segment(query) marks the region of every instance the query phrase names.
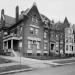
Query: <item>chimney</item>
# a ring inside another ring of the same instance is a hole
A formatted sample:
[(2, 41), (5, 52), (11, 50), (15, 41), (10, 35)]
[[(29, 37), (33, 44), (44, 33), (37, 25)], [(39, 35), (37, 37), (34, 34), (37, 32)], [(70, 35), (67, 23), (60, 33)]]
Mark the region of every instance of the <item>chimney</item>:
[(19, 20), (19, 6), (16, 6), (16, 24)]
[(4, 9), (2, 9), (1, 12), (1, 22), (3, 28), (5, 25), (5, 20)]

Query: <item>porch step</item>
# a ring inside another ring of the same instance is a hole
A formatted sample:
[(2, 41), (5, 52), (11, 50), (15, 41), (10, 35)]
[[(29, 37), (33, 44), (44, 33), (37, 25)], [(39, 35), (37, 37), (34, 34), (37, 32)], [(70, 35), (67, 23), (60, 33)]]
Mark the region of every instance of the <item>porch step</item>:
[(15, 57), (20, 57), (21, 55), (22, 54), (18, 51), (16, 51), (12, 50), (12, 54), (13, 53)]
[(17, 55), (15, 51), (13, 50), (12, 49), (12, 53), (16, 58)]

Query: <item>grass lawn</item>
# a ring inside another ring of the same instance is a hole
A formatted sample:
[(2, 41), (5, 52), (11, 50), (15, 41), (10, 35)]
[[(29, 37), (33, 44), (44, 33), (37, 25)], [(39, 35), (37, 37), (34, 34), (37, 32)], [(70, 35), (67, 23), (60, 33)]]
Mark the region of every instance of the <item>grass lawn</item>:
[(13, 65), (13, 66), (1, 67), (0, 68), (0, 72), (4, 72), (16, 70), (24, 69), (31, 68), (25, 65)]
[(0, 57), (0, 64), (6, 63), (10, 63), (14, 61), (6, 59)]

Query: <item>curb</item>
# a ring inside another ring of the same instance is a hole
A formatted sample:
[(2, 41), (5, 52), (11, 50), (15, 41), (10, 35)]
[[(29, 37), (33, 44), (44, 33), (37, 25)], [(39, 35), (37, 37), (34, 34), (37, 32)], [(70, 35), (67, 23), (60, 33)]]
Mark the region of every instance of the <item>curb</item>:
[(25, 69), (17, 70), (9, 71), (0, 73), (0, 75), (13, 73), (21, 72), (26, 71), (30, 71), (35, 69), (33, 68), (28, 68), (30, 69)]
[(56, 65), (56, 63), (51, 65), (58, 66), (62, 66), (66, 65), (75, 64), (75, 62), (70, 63), (60, 64), (57, 63)]
[(71, 62), (73, 63), (66, 63), (62, 64), (56, 63), (43, 63), (45, 64), (53, 66), (62, 66), (66, 65), (75, 64), (75, 62)]

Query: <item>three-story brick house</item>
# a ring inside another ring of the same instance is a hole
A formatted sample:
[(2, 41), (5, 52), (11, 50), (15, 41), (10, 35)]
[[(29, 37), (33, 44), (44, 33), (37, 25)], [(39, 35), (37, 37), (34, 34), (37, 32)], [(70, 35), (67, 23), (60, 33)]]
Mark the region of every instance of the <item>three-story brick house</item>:
[(0, 39), (1, 37), (0, 41), (1, 45), (0, 47), (2, 52), (4, 49), (4, 52), (9, 53), (12, 55), (13, 53), (16, 57), (21, 51), (22, 55), (27, 56), (34, 56), (49, 55), (54, 54), (52, 55), (57, 55), (64, 54), (65, 52), (65, 28), (68, 27), (69, 27), (70, 23), (69, 25), (68, 21), (66, 17), (63, 23), (57, 22), (59, 23), (55, 23), (47, 18), (47, 17), (39, 13), (38, 9), (35, 3), (34, 3), (32, 7), (27, 9), (27, 10), (21, 12), (21, 14), (19, 14), (19, 8), (17, 5), (16, 10), (16, 18), (11, 17), (4, 14), (4, 10), (2, 10), (1, 17), (2, 17), (1, 20), (1, 34)]

